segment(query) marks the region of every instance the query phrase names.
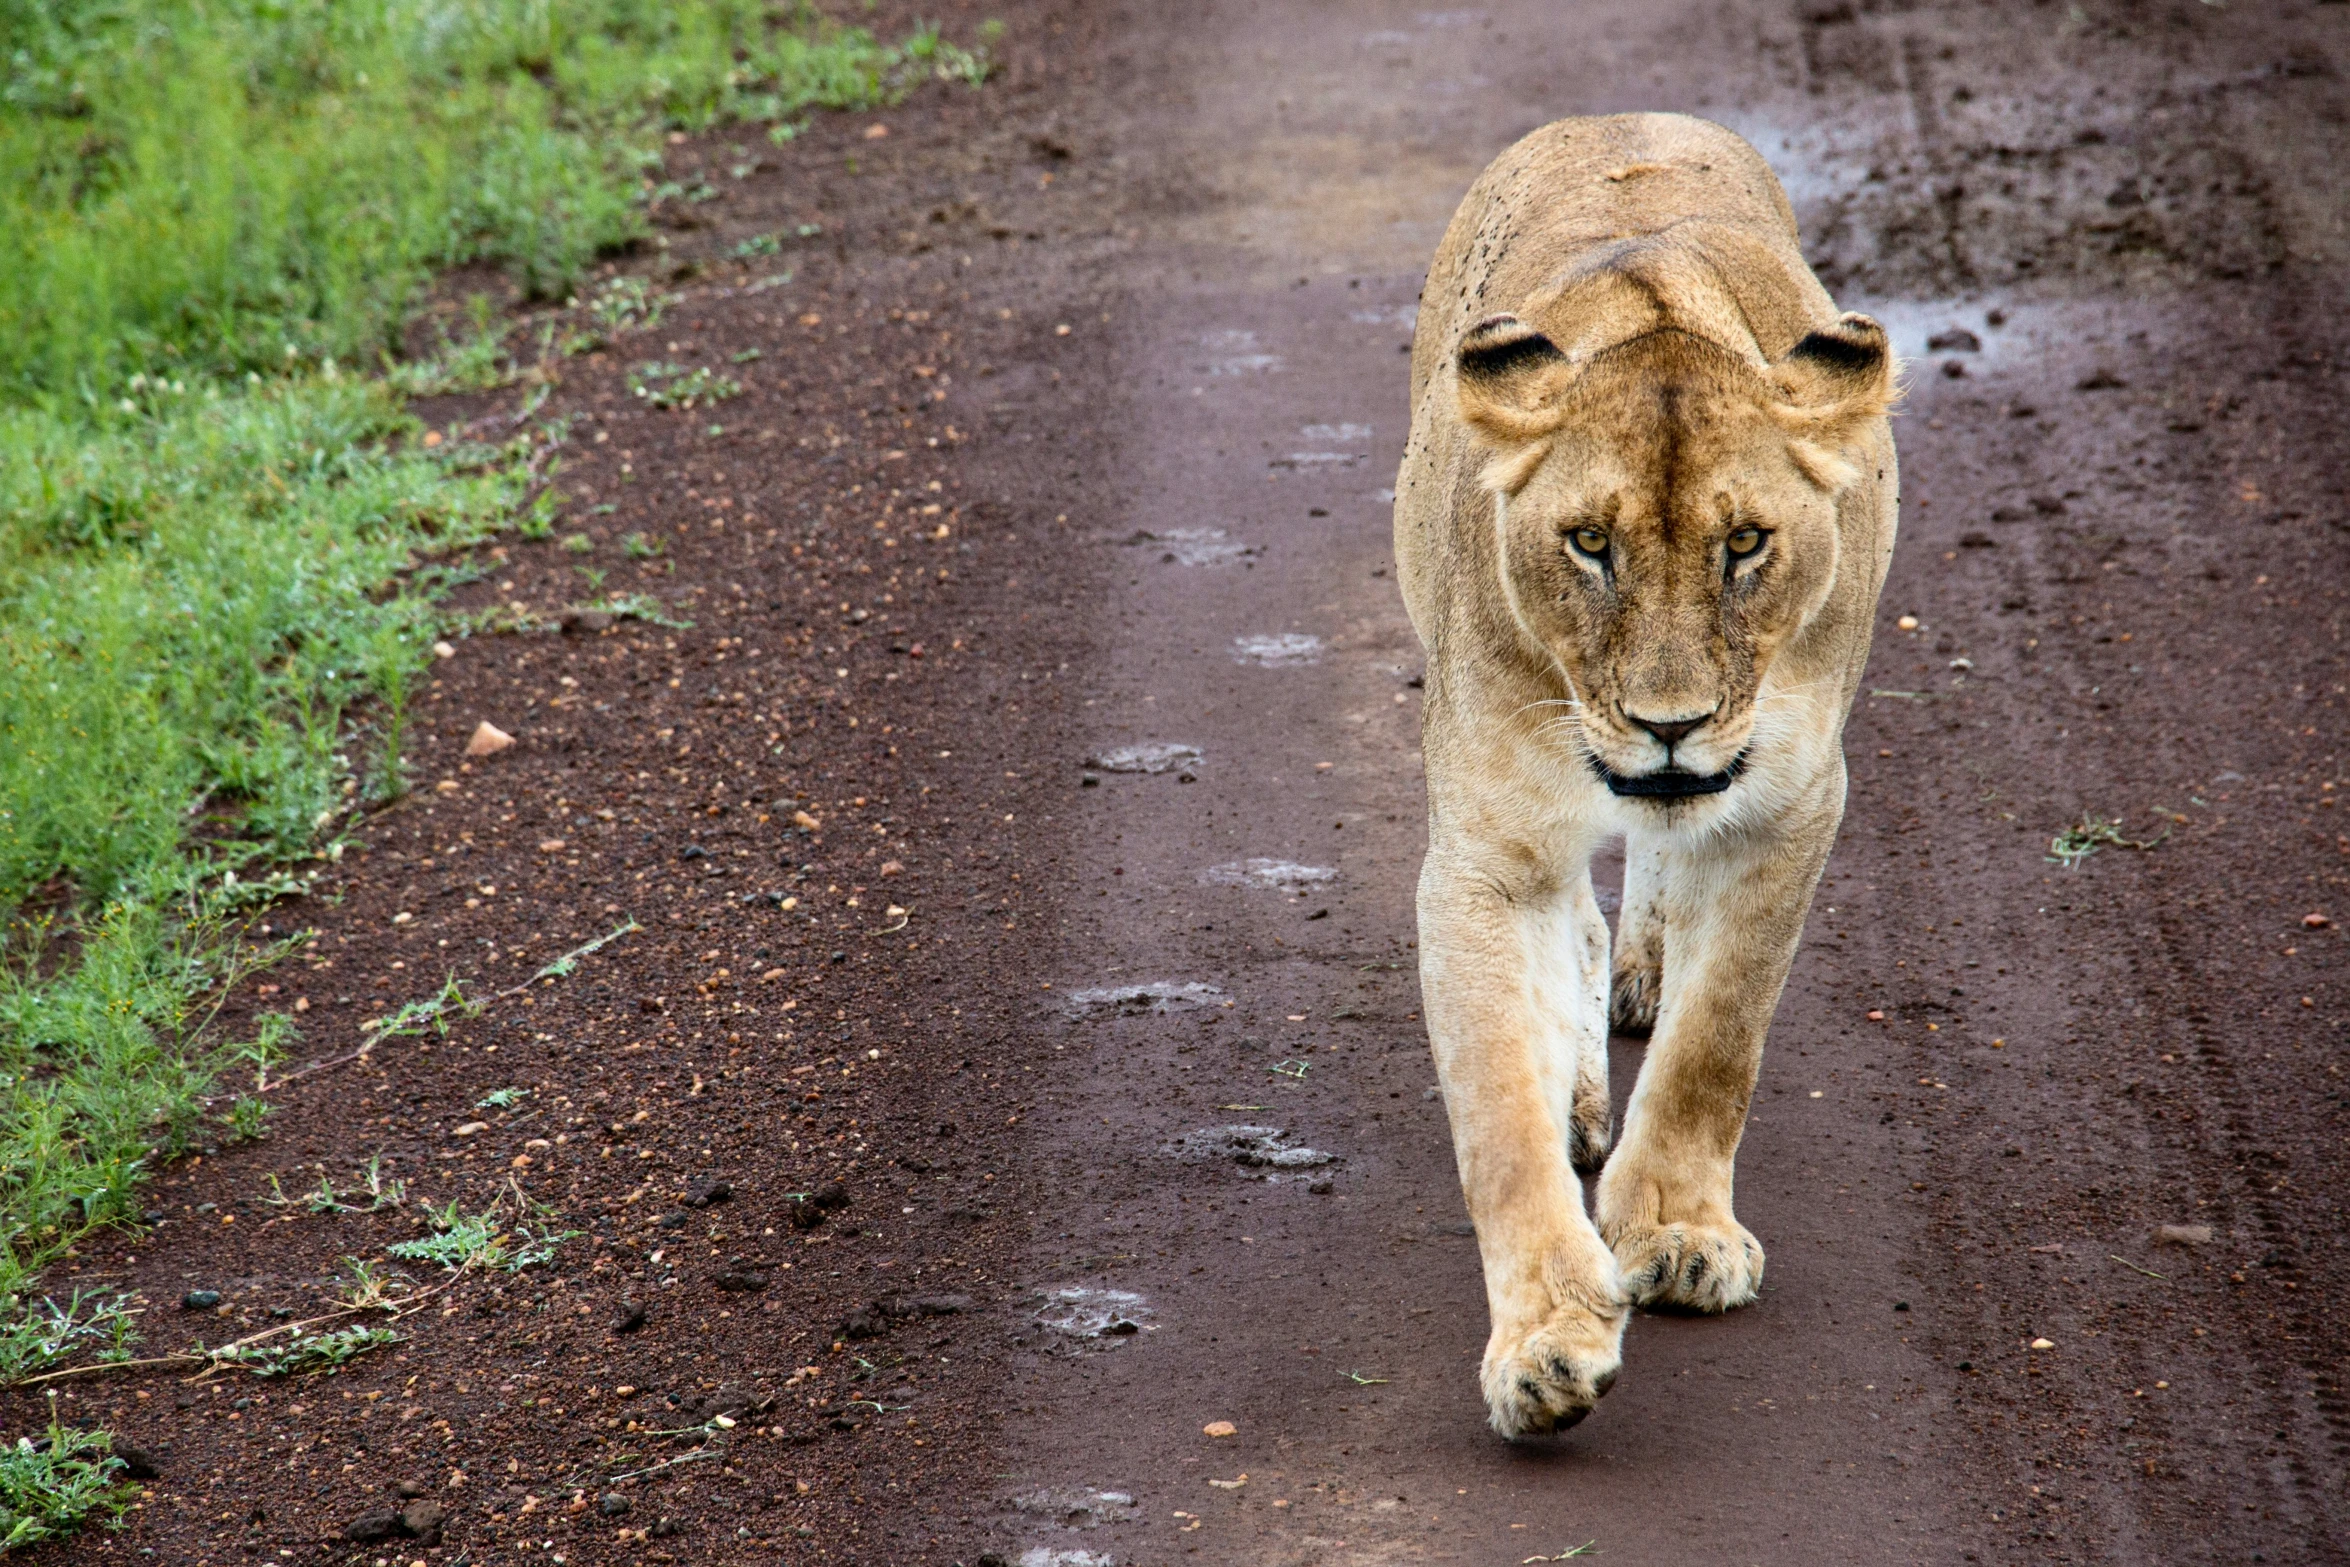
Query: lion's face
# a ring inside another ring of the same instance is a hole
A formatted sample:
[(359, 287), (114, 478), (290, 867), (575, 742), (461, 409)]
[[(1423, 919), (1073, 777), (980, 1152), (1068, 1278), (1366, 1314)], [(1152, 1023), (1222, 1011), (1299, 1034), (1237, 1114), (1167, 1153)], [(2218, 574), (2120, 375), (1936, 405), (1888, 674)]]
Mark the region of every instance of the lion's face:
[[(1495, 453), (1486, 474), (1495, 495), (1510, 606), (1520, 624), (1552, 657), (1579, 705), (1561, 720), (1616, 794), (1666, 800), (1728, 789), (1753, 741), (1759, 691), (1775, 655), (1826, 602), (1839, 565), (1836, 494), (1858, 476), (1841, 444), (1856, 388), (1804, 384), (1812, 366), (1769, 379), (1701, 340), (1665, 332), (1602, 354), (1577, 368), (1526, 347), (1528, 329), (1517, 323), (1497, 351), (1495, 322), (1480, 326), (1463, 349), (1463, 399)], [(1820, 352), (1830, 381), (1866, 382), (1857, 400), (1881, 414), (1889, 369), (1881, 332), (1868, 323)], [(1471, 377), (1479, 354), (1515, 358), (1496, 376)], [(1473, 401), (1513, 382), (1518, 396), (1500, 411)]]

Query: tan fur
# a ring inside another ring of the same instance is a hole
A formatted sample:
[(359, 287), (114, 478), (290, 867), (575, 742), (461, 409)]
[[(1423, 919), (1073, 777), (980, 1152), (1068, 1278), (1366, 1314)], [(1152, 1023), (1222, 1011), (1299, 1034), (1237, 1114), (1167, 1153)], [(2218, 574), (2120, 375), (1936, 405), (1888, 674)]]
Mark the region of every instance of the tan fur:
[[(1732, 1168), (1769, 1024), (1844, 803), (1841, 731), (1861, 671), (1896, 525), (1892, 360), (1875, 322), (1839, 314), (1801, 259), (1791, 208), (1762, 158), (1721, 126), (1676, 115), (1565, 120), (1536, 131), (1494, 161), (1460, 206), (1428, 274), (1414, 345), (1412, 438), (1397, 481), (1396, 549), (1407, 605), (1428, 653), (1424, 734), (1432, 817), (1418, 901), (1426, 1011), (1467, 1204), (1478, 1231), (1492, 1324), (1481, 1377), (1494, 1428), (1512, 1437), (1579, 1420), (1614, 1381), (1627, 1310), (1639, 1303), (1722, 1311), (1754, 1299), (1764, 1253), (1732, 1213)], [(1590, 1217), (1573, 1171), (1607, 1154), (1611, 969), (1614, 1019), (1653, 1036)], [(1613, 959), (1587, 871), (1595, 847), (1625, 838), (1628, 878)], [(1615, 792), (1676, 775), (1717, 776), (1736, 767), (1724, 790), (1663, 800)]]

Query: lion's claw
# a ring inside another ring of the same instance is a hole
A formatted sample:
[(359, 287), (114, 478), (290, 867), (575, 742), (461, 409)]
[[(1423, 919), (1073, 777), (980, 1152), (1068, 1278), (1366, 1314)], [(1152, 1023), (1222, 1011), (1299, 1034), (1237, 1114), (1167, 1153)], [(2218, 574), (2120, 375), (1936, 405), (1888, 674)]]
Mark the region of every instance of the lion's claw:
[(1498, 1330), (1487, 1349), (1481, 1378), (1493, 1429), (1504, 1438), (1515, 1439), (1563, 1430), (1580, 1422), (1616, 1382), (1621, 1362), (1621, 1339), (1629, 1312), (1619, 1298), (1600, 1302), (1564, 1301), (1546, 1322), (1510, 1342)]
[(1626, 1289), (1634, 1303), (1646, 1307), (1665, 1306), (1716, 1314), (1751, 1303), (1757, 1297), (1765, 1266), (1764, 1250), (1752, 1235), (1734, 1221), (1725, 1225), (1677, 1224), (1630, 1227), (1614, 1237), (1613, 1245)]

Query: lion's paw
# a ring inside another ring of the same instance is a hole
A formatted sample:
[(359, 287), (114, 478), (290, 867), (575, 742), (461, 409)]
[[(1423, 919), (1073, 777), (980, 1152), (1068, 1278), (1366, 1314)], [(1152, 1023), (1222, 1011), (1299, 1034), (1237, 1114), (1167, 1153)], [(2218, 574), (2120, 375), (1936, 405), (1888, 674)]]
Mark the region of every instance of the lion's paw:
[(1481, 1380), (1492, 1427), (1502, 1437), (1513, 1440), (1566, 1429), (1580, 1422), (1615, 1383), (1621, 1364), (1621, 1341), (1629, 1313), (1624, 1302), (1612, 1296), (1565, 1301), (1529, 1332), (1506, 1334), (1497, 1328), (1484, 1357)]
[(1661, 963), (1636, 959), (1627, 954), (1621, 954), (1613, 969), (1610, 991), (1610, 1022), (1615, 1032), (1635, 1036), (1646, 1036), (1653, 1031), (1661, 997), (1662, 979)]
[(1570, 1118), (1569, 1150), (1572, 1167), (1581, 1174), (1594, 1174), (1604, 1166), (1612, 1143), (1612, 1113), (1603, 1079), (1595, 1090), (1587, 1091), (1584, 1085), (1578, 1084)]
[(1626, 1289), (1634, 1303), (1644, 1307), (1668, 1307), (1717, 1314), (1754, 1302), (1764, 1273), (1765, 1254), (1757, 1239), (1733, 1220), (1722, 1224), (1679, 1223), (1629, 1226), (1614, 1234), (1612, 1244)]

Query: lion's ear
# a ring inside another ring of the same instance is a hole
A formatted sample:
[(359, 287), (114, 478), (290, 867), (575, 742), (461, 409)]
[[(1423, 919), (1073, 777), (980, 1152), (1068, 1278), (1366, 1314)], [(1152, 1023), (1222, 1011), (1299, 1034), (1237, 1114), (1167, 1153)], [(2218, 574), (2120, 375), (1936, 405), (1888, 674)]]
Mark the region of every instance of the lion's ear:
[(1458, 352), (1458, 397), (1463, 420), (1490, 439), (1505, 446), (1537, 441), (1555, 432), (1561, 420), (1553, 401), (1569, 379), (1570, 361), (1548, 337), (1516, 316), (1504, 314), (1481, 320), (1466, 333)]
[(1773, 412), (1794, 439), (1795, 460), (1825, 489), (1841, 489), (1855, 471), (1843, 456), (1867, 424), (1883, 416), (1897, 399), (1896, 366), (1884, 328), (1869, 316), (1847, 312), (1832, 328), (1807, 334), (1771, 370), (1771, 378), (1786, 400)]

